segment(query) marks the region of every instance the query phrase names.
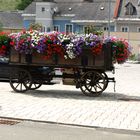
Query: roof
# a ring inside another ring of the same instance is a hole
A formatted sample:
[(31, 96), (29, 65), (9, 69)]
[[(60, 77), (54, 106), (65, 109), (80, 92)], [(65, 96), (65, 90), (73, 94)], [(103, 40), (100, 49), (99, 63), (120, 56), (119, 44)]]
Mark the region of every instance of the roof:
[[(54, 15), (57, 16), (58, 16), (73, 15), (73, 20), (108, 20), (109, 13), (109, 1), (107, 0), (93, 0), (93, 2), (89, 2), (88, 0), (55, 0), (53, 1), (57, 3), (56, 4), (57, 8), (58, 6), (59, 12)], [(25, 9), (24, 13), (27, 14), (35, 14), (36, 4), (36, 2), (34, 1)], [(110, 0), (111, 3), (110, 4), (111, 5), (110, 18), (112, 18), (113, 20), (115, 5), (116, 7), (116, 0)]]
[(24, 13), (25, 14), (35, 14), (36, 12), (36, 2), (31, 2), (33, 3), (29, 4), (30, 5), (26, 7), (28, 8), (25, 8)]
[[(60, 10), (60, 15), (72, 14), (76, 15), (73, 18), (73, 20), (108, 20), (109, 14), (109, 4), (107, 0), (95, 0), (92, 2), (85, 2), (73, 3), (71, 2), (67, 3), (69, 2), (62, 3), (58, 3), (58, 7)], [(111, 5), (110, 17), (113, 19), (115, 6), (116, 4), (116, 0), (111, 0), (110, 6)]]
[(16, 11), (12, 11), (14, 12), (8, 11), (7, 12), (3, 11), (5, 12), (1, 11), (0, 14), (0, 21), (2, 24), (4, 28), (20, 29), (24, 28), (23, 27), (23, 19), (21, 15), (22, 14)]

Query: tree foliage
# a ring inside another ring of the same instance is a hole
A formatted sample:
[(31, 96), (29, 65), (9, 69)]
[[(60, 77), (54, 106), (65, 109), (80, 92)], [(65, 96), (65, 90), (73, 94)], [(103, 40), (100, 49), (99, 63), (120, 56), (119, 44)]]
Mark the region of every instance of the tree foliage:
[[(19, 10), (23, 10), (30, 4), (34, 1), (37, 1), (35, 0), (21, 0), (21, 1), (17, 6), (16, 8)], [(42, 0), (40, 1), (47, 2), (54, 2), (54, 0)]]
[(35, 0), (21, 0), (21, 1), (17, 6), (18, 11), (19, 10), (23, 10), (30, 4)]
[(34, 23), (30, 24), (29, 30), (32, 29), (32, 30), (36, 30), (41, 31), (42, 27), (43, 26), (39, 23)]
[(103, 32), (100, 28), (96, 27), (95, 27), (92, 25), (88, 25), (85, 31), (86, 34), (92, 33), (98, 35), (102, 35), (103, 33)]

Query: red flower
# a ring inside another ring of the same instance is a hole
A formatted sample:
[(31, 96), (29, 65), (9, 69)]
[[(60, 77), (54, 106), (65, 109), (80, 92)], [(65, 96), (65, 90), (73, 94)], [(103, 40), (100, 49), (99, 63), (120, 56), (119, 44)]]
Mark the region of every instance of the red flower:
[(102, 46), (103, 45), (99, 44), (96, 46), (91, 48), (91, 50), (94, 56), (95, 55), (99, 55), (101, 53), (102, 49)]
[(14, 41), (11, 41), (10, 44), (12, 46), (16, 45), (15, 44)]
[(2, 45), (2, 47), (0, 47), (4, 50), (6, 50), (6, 46)]
[(5, 49), (1, 48), (0, 49), (0, 55), (3, 55), (1, 56), (5, 55), (6, 51)]

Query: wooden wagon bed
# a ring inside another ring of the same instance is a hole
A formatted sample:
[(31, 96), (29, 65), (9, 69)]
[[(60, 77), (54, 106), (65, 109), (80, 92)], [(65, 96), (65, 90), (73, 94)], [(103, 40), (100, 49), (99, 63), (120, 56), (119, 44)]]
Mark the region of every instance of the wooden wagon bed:
[(16, 51), (13, 49), (11, 49), (9, 64), (14, 65), (22, 65), (39, 66), (43, 66), (66, 67), (75, 68), (73, 67), (80, 68), (84, 68), (97, 69), (101, 69), (106, 71), (107, 70), (111, 70), (113, 69), (112, 56), (112, 49), (110, 44), (109, 43), (107, 47), (105, 43), (103, 46), (102, 52), (98, 55), (93, 55), (90, 49), (84, 49), (82, 55), (79, 56), (79, 57), (72, 59), (67, 59), (60, 57), (59, 56), (54, 54), (54, 56), (49, 59), (46, 60), (44, 57), (46, 55), (41, 54), (36, 52), (30, 55), (31, 54), (24, 55), (26, 54), (20, 54)]

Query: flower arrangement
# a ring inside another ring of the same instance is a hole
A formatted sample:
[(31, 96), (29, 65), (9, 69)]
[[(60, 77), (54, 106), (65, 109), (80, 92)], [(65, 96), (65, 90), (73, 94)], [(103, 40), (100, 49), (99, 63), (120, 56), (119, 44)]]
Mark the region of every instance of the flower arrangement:
[(78, 57), (76, 56), (80, 56), (82, 52), (82, 48), (85, 44), (84, 39), (83, 37), (75, 36), (71, 39), (71, 43), (67, 46), (66, 50), (67, 54), (69, 57), (70, 58), (72, 59)]
[(131, 54), (131, 47), (127, 41), (127, 40), (121, 38), (111, 37), (109, 38), (107, 38), (104, 40), (106, 44), (106, 42), (111, 42), (112, 47), (113, 51), (113, 58), (114, 62), (116, 62), (120, 64), (125, 62), (129, 57)]
[(9, 47), (13, 47), (14, 49), (20, 53), (27, 54), (33, 54), (31, 53), (36, 52), (44, 55), (44, 59), (48, 59), (54, 56), (55, 55), (57, 55), (64, 58), (65, 59), (73, 59), (81, 55), (82, 54), (84, 49), (90, 49), (93, 55), (97, 55), (101, 54), (102, 50), (102, 44), (104, 43), (111, 42), (113, 50), (113, 58), (114, 62), (121, 63), (125, 62), (128, 58), (131, 52), (130, 46), (127, 41), (123, 39), (119, 39), (115, 37), (108, 37), (103, 39), (98, 35), (92, 33), (88, 34), (81, 35), (75, 34), (66, 34), (58, 32), (41, 33), (41, 32), (30, 30), (32, 31), (24, 31), (17, 33), (13, 33), (9, 35), (5, 34), (0, 34), (0, 55), (7, 55)]
[(61, 41), (63, 45), (64, 49), (65, 47), (66, 52), (64, 57), (66, 58), (64, 59), (69, 59), (67, 58), (73, 59), (79, 56), (82, 52), (82, 48), (85, 44), (84, 39), (82, 36), (74, 35), (70, 34), (72, 35), (66, 37), (65, 35), (65, 39), (62, 40), (64, 41)]
[(94, 55), (99, 55), (102, 50), (102, 42), (100, 37), (91, 33), (92, 34), (82, 35), (78, 35), (74, 34), (68, 35), (61, 35), (61, 39), (60, 39), (63, 47), (65, 48), (65, 58), (68, 59), (68, 58), (73, 59), (81, 55), (81, 54), (84, 48), (85, 49), (91, 49), (91, 51), (93, 54)]
[(10, 35), (10, 36), (12, 40), (11, 44), (14, 46), (15, 50), (19, 52), (19, 53), (30, 54), (34, 51), (37, 51), (38, 53), (45, 54), (46, 57), (44, 58), (49, 59), (53, 54), (57, 54), (60, 56), (65, 58), (66, 59), (73, 59), (80, 55), (82, 53), (82, 49), (85, 48), (90, 48), (92, 53), (95, 55), (97, 55), (101, 52), (102, 48), (102, 44), (101, 40), (98, 35), (93, 35), (92, 33), (88, 35), (77, 35), (73, 34), (69, 35), (68, 34), (64, 34), (57, 32), (43, 33), (43, 34), (37, 31), (24, 31), (19, 33)]
[(9, 53), (10, 43), (11, 39), (10, 38), (6, 33), (2, 32), (0, 34), (0, 56), (7, 56)]
[(95, 55), (99, 55), (101, 53), (102, 49), (102, 41), (100, 36), (99, 36), (91, 33), (87, 35), (85, 39), (86, 46), (91, 48), (91, 50), (94, 56)]
[(54, 55), (57, 54), (62, 57), (64, 56), (64, 49), (58, 38), (58, 33), (56, 32), (51, 32), (53, 33), (45, 34), (39, 39), (37, 45), (35, 47), (38, 53), (46, 54), (45, 55), (45, 59), (48, 59)]
[(13, 45), (14, 49), (20, 53), (31, 54), (32, 53), (31, 42), (31, 35), (29, 33), (25, 32), (21, 32), (16, 34), (11, 34), (10, 36), (12, 40), (11, 44)]

